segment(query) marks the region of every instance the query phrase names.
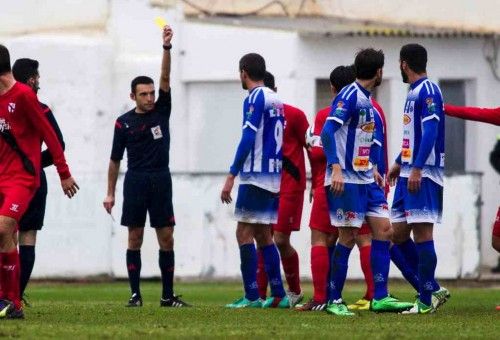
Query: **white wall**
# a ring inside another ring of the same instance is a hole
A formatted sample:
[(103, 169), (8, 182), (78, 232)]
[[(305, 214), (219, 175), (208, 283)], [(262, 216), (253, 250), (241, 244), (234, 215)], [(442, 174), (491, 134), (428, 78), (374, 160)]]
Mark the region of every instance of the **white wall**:
[[(234, 276), (238, 271), (234, 226), (231, 216), (232, 207), (222, 207), (217, 201), (223, 176), (189, 173), (207, 170), (225, 172), (231, 161), (240, 129), (241, 101), (245, 94), (238, 82), (238, 60), (244, 53), (255, 51), (264, 54), (269, 69), (275, 74), (280, 94), (284, 101), (304, 109), (310, 118), (314, 116), (315, 78), (325, 78), (335, 65), (352, 63), (354, 52), (363, 45), (385, 49), (387, 59), (382, 103), (388, 115), (392, 155), (398, 150), (400, 137), (400, 112), (405, 96), (405, 86), (401, 83), (397, 61), (400, 46), (412, 39), (302, 37), (290, 32), (186, 23), (174, 9), (167, 12), (149, 7), (146, 0), (112, 0), (103, 6), (101, 1), (93, 0), (92, 18), (107, 17), (104, 28), (82, 32), (60, 25), (57, 30), (23, 35), (0, 29), (0, 42), (6, 42), (14, 57), (33, 57), (41, 62), (41, 99), (53, 108), (65, 136), (69, 163), (82, 190), (72, 201), (64, 198), (54, 177), (55, 169), (49, 169), (50, 189), (45, 228), (40, 235), (34, 276), (80, 276), (104, 273), (124, 276), (125, 229), (119, 225), (121, 197), (121, 186), (117, 190), (118, 204), (114, 211), (115, 223), (106, 215), (101, 205), (106, 189), (106, 171), (109, 158), (114, 119), (133, 106), (128, 96), (130, 79), (141, 73), (158, 79), (162, 51), (160, 33), (153, 23), (154, 16), (163, 15), (175, 29), (172, 80), (173, 108), (171, 122), (171, 168), (174, 173), (174, 201), (178, 225), (176, 232), (177, 267), (179, 275), (197, 275), (215, 270), (215, 275)], [(426, 40), (421, 41), (430, 51), (429, 71), (432, 79), (449, 78), (472, 79), (474, 86), (473, 104), (486, 106), (497, 105), (498, 82), (493, 79), (481, 55), (482, 42), (478, 40)], [(498, 206), (498, 178), (486, 161), (498, 128), (468, 122), (467, 169), (485, 171), (482, 187), (484, 206), (481, 212), (483, 264), (494, 265), (496, 257), (489, 249), (489, 227)], [(450, 277), (474, 273), (477, 255), (471, 255), (472, 265), (459, 256), (465, 248), (451, 235), (459, 255), (450, 257), (446, 242), (439, 241), (438, 252), (440, 256), (439, 275)], [(467, 235), (474, 229), (474, 205), (465, 199), (459, 211), (448, 209), (444, 237), (457, 228)], [(307, 218), (310, 206), (305, 203), (303, 230), (292, 238), (301, 250), (301, 268), (305, 276), (309, 274)], [(152, 231), (148, 229), (143, 251), (145, 275), (156, 275), (157, 249)], [(447, 197), (469, 197), (466, 193), (474, 190), (474, 184), (459, 178), (451, 179), (446, 191)], [(62, 15), (70, 4), (52, 9)], [(18, 0), (19, 6), (29, 6), (31, 2)], [(45, 28), (44, 24), (35, 22), (32, 28)], [(218, 99), (204, 105), (207, 98)]]

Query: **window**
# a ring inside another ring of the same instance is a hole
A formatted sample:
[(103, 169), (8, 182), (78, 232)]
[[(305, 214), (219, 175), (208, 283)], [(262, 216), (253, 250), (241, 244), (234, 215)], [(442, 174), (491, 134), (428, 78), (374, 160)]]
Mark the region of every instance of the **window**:
[[(447, 116), (445, 126), (445, 150), (446, 154), (445, 169), (446, 174), (460, 173), (465, 171), (465, 150), (466, 145), (465, 124), (465, 120)], [(465, 106), (465, 91), (466, 85), (464, 80), (441, 80), (440, 85), (445, 103), (461, 106)]]

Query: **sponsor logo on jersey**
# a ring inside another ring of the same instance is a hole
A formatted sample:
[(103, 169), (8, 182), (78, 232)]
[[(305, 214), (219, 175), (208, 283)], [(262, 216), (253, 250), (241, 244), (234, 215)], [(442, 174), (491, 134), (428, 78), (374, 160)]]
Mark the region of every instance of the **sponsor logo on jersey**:
[(428, 108), (429, 113), (435, 113), (436, 111), (436, 106), (434, 102), (433, 103), (433, 98), (429, 97), (428, 96), (425, 101), (427, 105), (427, 110)]
[(14, 113), (16, 107), (16, 103), (12, 103), (12, 102), (8, 104), (8, 108), (7, 108), (9, 113)]
[(405, 114), (404, 115), (403, 119), (404, 125), (408, 125), (411, 121), (411, 119), (409, 115)]
[(367, 113), (366, 109), (362, 108), (359, 113), (361, 116), (365, 116)]
[(161, 129), (162, 128), (158, 125), (159, 126), (152, 127), (151, 130), (153, 137), (155, 140), (163, 137)]
[(358, 148), (358, 155), (362, 157), (368, 157), (370, 154), (370, 147), (363, 146)]
[(368, 133), (373, 133), (375, 128), (375, 123), (373, 122), (369, 122), (367, 123), (366, 123), (361, 126), (361, 130)]
[(10, 130), (10, 125), (5, 119), (1, 118), (0, 119), (0, 132), (1, 132), (5, 131)]
[(11, 211), (15, 212), (19, 212), (19, 204), (12, 204), (10, 208)]

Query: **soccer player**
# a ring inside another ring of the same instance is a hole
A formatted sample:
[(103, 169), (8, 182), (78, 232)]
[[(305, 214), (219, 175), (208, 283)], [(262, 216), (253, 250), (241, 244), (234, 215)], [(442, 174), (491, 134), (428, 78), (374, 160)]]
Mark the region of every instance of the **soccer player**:
[(128, 246), (126, 254), (126, 262), (131, 292), (127, 307), (140, 307), (143, 303), (140, 288), (141, 254), (146, 216), (149, 213), (151, 227), (155, 229), (159, 245), (159, 264), (162, 280), (162, 295), (160, 301), (160, 307), (185, 307), (190, 306), (173, 293), (174, 261), (174, 240), (173, 236), (175, 223), (172, 200), (172, 182), (169, 170), (169, 148), (170, 144), (169, 121), (171, 110), (170, 70), (171, 66), (171, 54), (173, 31), (168, 25), (163, 28), (163, 49), (158, 99), (155, 103), (155, 91), (153, 79), (145, 76), (138, 76), (132, 80), (130, 98), (135, 101), (136, 107), (118, 118), (115, 124), (113, 143), (108, 172), (108, 187), (107, 196), (103, 203), (106, 210), (110, 214), (115, 202), (115, 190), (120, 164), (125, 150), (127, 150), (128, 161), (124, 184), (124, 198), (121, 221), (122, 225), (128, 227)]
[[(427, 61), (427, 51), (423, 46), (416, 44), (407, 44), (400, 49), (400, 65), (403, 81), (411, 85), (404, 108), (402, 150), (389, 173), (389, 179), (392, 184), (397, 183), (391, 212), (394, 230), (393, 241), (402, 251), (408, 261), (418, 263), (419, 296), (411, 310), (406, 313), (423, 314), (432, 312), (449, 298), (449, 292), (437, 283), (434, 276), (437, 261), (433, 238), (433, 224), (441, 222), (443, 195), (443, 173), (445, 153), (444, 144), (444, 124), (443, 101), (440, 89), (436, 84), (427, 79), (426, 67)], [(416, 245), (412, 246), (410, 235), (412, 230)], [(433, 293), (438, 301), (437, 305), (432, 303)]]
[(388, 218), (387, 203), (382, 189), (377, 191), (369, 190), (370, 184), (381, 176), (371, 167), (377, 162), (369, 157), (379, 154), (380, 142), (374, 142), (375, 125), (373, 107), (370, 98), (370, 92), (381, 83), (384, 60), (384, 53), (370, 48), (358, 52), (355, 59), (356, 81), (342, 89), (333, 102), (331, 112), (320, 135), (327, 159), (327, 174), (325, 182), (331, 220), (339, 229), (339, 239), (334, 251), (330, 287), (330, 301), (326, 312), (341, 316), (353, 316), (342, 300), (342, 292), (346, 277), (348, 259), (355, 242), (355, 237), (365, 218), (371, 227), (373, 235), (371, 254), (371, 260), (375, 290), (370, 309), (379, 312), (399, 312), (411, 308), (411, 303), (401, 302), (389, 295), (387, 286), (390, 258), (389, 251), (392, 228)]
[[(232, 202), (231, 193), (236, 175), (240, 175), (240, 182), (236, 204), (235, 215), (237, 222), (236, 236), (240, 251), (241, 267), (245, 296), (225, 306), (229, 308), (267, 308), (271, 307), (290, 308), (289, 299), (284, 290), (280, 272), (280, 263), (279, 254), (272, 237), (272, 225), (277, 223), (280, 184), (281, 180), (284, 121), (283, 105), (274, 91), (264, 87), (266, 67), (264, 58), (255, 52), (243, 56), (239, 62), (240, 79), (243, 87), (249, 94), (244, 102), (243, 111), (242, 137), (238, 146), (233, 164), (231, 166), (221, 193), (222, 202), (228, 204)], [(260, 298), (256, 279), (257, 269), (257, 254), (254, 241), (263, 255), (266, 273), (271, 287), (271, 296), (264, 301)]]
[(55, 133), (42, 109), (35, 93), (30, 87), (15, 81), (11, 70), (9, 50), (4, 46), (0, 44), (0, 199), (0, 285), (1, 289), (0, 302), (0, 318), (23, 318), (24, 315), (20, 299), (19, 257), (16, 245), (17, 227), (32, 198), (40, 184), (41, 158), (41, 141), (45, 142), (52, 156), (61, 180), (62, 189), (67, 196), (71, 198), (76, 194), (78, 187), (75, 181), (71, 176), (63, 151)]
[[(44, 220), (47, 194), (47, 182), (45, 173), (43, 168), (53, 165), (53, 160), (49, 150), (44, 150), (41, 154), (40, 186), (37, 190), (19, 224), (19, 246), (20, 268), (20, 295), (23, 301), (27, 304), (24, 294), (25, 289), (29, 281), (35, 262), (35, 250), (37, 231), (42, 229)], [(39, 70), (39, 62), (35, 60), (26, 58), (22, 58), (15, 61), (12, 68), (13, 75), (16, 80), (27, 85), (37, 94), (39, 89), (39, 81), (40, 77)], [(61, 146), (64, 152), (65, 146), (62, 134), (53, 113), (47, 105), (40, 103), (42, 109), (55, 132)]]
[[(297, 108), (283, 103), (285, 124), (283, 140), (283, 168), (281, 180), (277, 223), (273, 225), (273, 235), (274, 241), (279, 251), (288, 288), (287, 294), (291, 305), (294, 306), (302, 301), (303, 295), (300, 285), (299, 262), (299, 257), (297, 252), (290, 242), (291, 232), (300, 230), (304, 197), (304, 193), (306, 186), (306, 175), (304, 153), (306, 132), (309, 125), (304, 112)], [(268, 284), (264, 266), (262, 251), (258, 251), (258, 263), (257, 280), (259, 287), (259, 295), (262, 299), (266, 298)], [(275, 79), (271, 73), (266, 71), (264, 82), (265, 86), (276, 92)]]
[[(326, 192), (324, 189), (325, 175), (327, 162), (323, 149), (320, 136), (322, 130), (330, 111), (330, 106), (320, 110), (316, 115), (314, 125), (309, 128), (307, 132), (308, 147), (310, 148), (311, 169), (312, 177), (312, 190), (310, 198), (312, 201), (312, 206), (309, 224), (311, 231), (311, 269), (313, 285), (313, 298), (303, 305), (296, 308), (301, 311), (324, 311), (327, 305), (327, 286), (329, 274), (330, 262), (338, 235), (338, 229), (332, 225), (328, 211), (328, 206)], [(337, 66), (329, 75), (332, 97), (335, 98), (342, 88), (350, 84), (355, 81), (355, 74), (353, 68), (349, 66)]]

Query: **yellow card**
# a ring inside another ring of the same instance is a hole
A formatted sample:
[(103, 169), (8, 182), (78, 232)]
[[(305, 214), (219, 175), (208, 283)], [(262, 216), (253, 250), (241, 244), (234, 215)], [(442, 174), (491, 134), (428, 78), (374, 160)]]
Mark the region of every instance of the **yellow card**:
[(166, 20), (162, 17), (158, 17), (160, 16), (156, 17), (154, 21), (155, 21), (155, 23), (159, 28), (163, 30), (164, 26), (166, 26), (168, 24)]

